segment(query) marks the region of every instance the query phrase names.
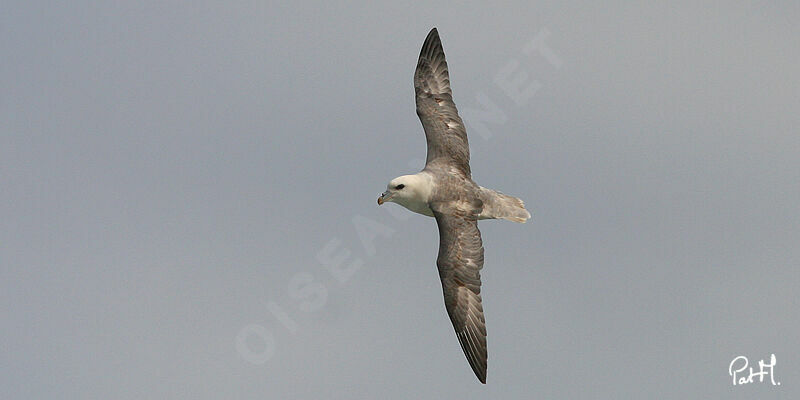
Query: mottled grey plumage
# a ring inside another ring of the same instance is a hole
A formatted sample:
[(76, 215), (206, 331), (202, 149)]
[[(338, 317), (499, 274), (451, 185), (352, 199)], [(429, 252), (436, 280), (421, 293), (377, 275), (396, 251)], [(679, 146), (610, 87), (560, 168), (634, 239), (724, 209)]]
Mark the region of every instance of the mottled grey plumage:
[(469, 147), (465, 129), (452, 98), (447, 65), (437, 30), (433, 28), (430, 32), (423, 45), (414, 77), (417, 113), (422, 123), (426, 135), (427, 149), (426, 168), (436, 166), (456, 169), (465, 177), (469, 178), (471, 174), (469, 163)]
[(486, 330), (480, 294), (481, 286), (480, 272), (484, 263), (484, 251), (477, 220), (500, 218), (524, 223), (530, 216), (520, 199), (481, 187), (472, 181), (469, 163), (469, 147), (465, 128), (453, 101), (447, 65), (438, 32), (434, 27), (427, 37), (423, 45), (414, 77), (417, 111), (425, 132), (427, 144), (426, 167), (418, 174), (402, 176), (392, 180), (377, 202), (396, 202), (412, 211), (436, 218), (440, 236), (440, 243), (437, 264), (441, 280), (446, 308), (462, 348), (471, 367), (481, 382), (486, 383), (487, 355)]

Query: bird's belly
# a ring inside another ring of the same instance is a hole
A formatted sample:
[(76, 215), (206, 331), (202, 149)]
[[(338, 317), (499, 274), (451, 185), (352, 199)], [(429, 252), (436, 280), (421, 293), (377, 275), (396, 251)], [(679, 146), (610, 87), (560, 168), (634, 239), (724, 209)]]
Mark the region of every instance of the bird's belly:
[(406, 204), (401, 204), (409, 210), (413, 212), (432, 217), (434, 216), (432, 211), (426, 202), (410, 202)]

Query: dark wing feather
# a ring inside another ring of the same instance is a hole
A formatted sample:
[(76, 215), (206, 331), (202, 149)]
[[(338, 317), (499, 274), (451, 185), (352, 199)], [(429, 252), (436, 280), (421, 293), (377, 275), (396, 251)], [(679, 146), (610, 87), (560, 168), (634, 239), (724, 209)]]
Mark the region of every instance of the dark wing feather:
[(440, 205), (432, 205), (440, 234), (440, 244), (437, 263), (443, 290), (445, 305), (459, 341), (466, 357), (475, 374), (482, 383), (486, 383), (487, 353), (486, 331), (480, 293), (481, 285), (480, 272), (484, 263), (484, 252), (481, 236), (477, 226), (477, 211), (448, 210), (445, 212)]
[(426, 165), (437, 164), (441, 166), (454, 168), (466, 177), (471, 177), (469, 162), (469, 147), (465, 128), (452, 98), (447, 64), (437, 30), (433, 28), (427, 37), (423, 45), (414, 77), (417, 113), (422, 123), (426, 135), (427, 147)]

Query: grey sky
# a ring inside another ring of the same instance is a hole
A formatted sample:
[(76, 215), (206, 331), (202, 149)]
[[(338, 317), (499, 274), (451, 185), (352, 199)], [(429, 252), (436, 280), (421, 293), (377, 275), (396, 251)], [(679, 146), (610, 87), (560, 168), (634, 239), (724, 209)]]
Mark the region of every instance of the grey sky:
[[(800, 295), (800, 101), (799, 3), (791, 1), (670, 2), (662, 6), (606, 2), (520, 2), (504, 5), (317, 3), (303, 7), (254, 2), (5, 2), (0, 13), (0, 291), (0, 398), (20, 398), (589, 398), (797, 398), (800, 393)], [(534, 218), (526, 225), (495, 221), (480, 222), (486, 248), (483, 292), (489, 344), (488, 385), (480, 385), (470, 371), (447, 319), (435, 265), (438, 239), (435, 221), (374, 202), (390, 178), (414, 171), (425, 155), (424, 134), (414, 111), (412, 77), (421, 43), (432, 26), (438, 27), (447, 54), (454, 97), (468, 125), (475, 181), (524, 199)], [(775, 353), (777, 387), (765, 382), (733, 387), (727, 366), (739, 354), (755, 363)], [(539, 87), (532, 96), (515, 98), (496, 78), (505, 75)], [(331, 275), (325, 247), (346, 266), (362, 265), (350, 275)], [(561, 64), (523, 48), (541, 36)], [(313, 288), (326, 290), (327, 298), (304, 297)], [(253, 329), (274, 340), (268, 349)]]

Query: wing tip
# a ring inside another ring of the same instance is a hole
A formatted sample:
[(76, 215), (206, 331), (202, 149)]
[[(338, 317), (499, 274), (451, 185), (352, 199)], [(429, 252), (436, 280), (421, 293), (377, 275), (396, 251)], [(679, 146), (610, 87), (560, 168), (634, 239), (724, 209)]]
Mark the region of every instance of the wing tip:
[(471, 348), (470, 343), (466, 335), (466, 334), (455, 332), (470, 367), (479, 381), (483, 384), (486, 384), (487, 370), (487, 357), (485, 349), (485, 341), (483, 345), (483, 356), (475, 348)]
[(481, 383), (485, 385), (487, 379), (485, 366), (484, 369), (481, 371), (476, 370), (478, 369), (474, 369), (476, 376), (480, 382)]
[(423, 47), (423, 54), (425, 50), (430, 51), (436, 51), (437, 48), (441, 49), (441, 41), (439, 37), (438, 31), (436, 27), (433, 27), (429, 32), (424, 42)]

